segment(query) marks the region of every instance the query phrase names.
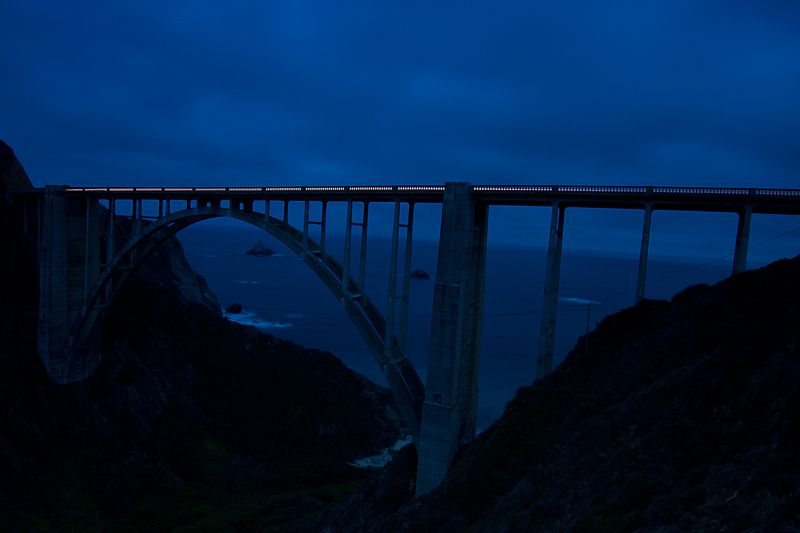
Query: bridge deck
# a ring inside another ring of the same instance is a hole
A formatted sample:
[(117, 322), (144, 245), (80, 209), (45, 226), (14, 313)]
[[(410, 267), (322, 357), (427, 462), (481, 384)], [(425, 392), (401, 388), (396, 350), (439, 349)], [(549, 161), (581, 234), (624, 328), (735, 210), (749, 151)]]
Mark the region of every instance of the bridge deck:
[[(528, 185), (471, 185), (472, 199), (489, 205), (552, 206), (556, 201), (566, 207), (621, 209), (643, 209), (649, 204), (653, 210), (676, 210), (722, 212), (738, 212), (743, 205), (751, 207), (753, 213), (799, 215), (800, 211), (800, 189), (640, 186)], [(399, 200), (414, 203), (442, 203), (446, 187), (431, 185), (359, 185), (353, 186), (223, 187), (67, 187), (64, 194), (105, 198), (132, 199), (213, 200), (262, 201), (267, 199), (279, 201), (345, 201), (349, 200), (375, 202)], [(44, 194), (44, 187), (11, 192), (17, 196), (39, 196)]]

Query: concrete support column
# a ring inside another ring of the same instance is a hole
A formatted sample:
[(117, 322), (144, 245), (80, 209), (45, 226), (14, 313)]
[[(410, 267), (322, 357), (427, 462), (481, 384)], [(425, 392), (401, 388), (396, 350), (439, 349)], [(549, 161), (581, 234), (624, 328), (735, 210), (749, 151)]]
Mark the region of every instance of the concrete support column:
[(304, 203), (304, 211), (303, 234), (303, 241), (302, 243), (303, 249), (308, 250), (308, 244), (309, 214), (310, 202), (307, 198)]
[(142, 199), (140, 198), (135, 200), (134, 204), (135, 214), (135, 229), (134, 233), (137, 234), (141, 231), (142, 227)]
[(348, 284), (350, 268), (351, 239), (352, 229), (352, 199), (348, 199), (345, 226), (345, 237), (343, 261), (342, 286), (345, 296), (350, 295)]
[(394, 331), (395, 327), (396, 297), (397, 265), (399, 230), (400, 200), (395, 198), (392, 232), (392, 237), (390, 253), (389, 274), (387, 297), (386, 326), (384, 334), (384, 342), (386, 359), (391, 362), (394, 362), (393, 347), (394, 349)]
[[(108, 201), (109, 203), (109, 216), (107, 232), (107, 239), (106, 266), (111, 265), (115, 252), (115, 197), (110, 197)], [(109, 280), (105, 287), (105, 297), (107, 299), (113, 287), (113, 280)], [(169, 201), (167, 201), (167, 212), (169, 212)]]
[(367, 241), (368, 219), (368, 210), (369, 202), (365, 201), (363, 203), (363, 209), (361, 227), (361, 242), (359, 260), (359, 264), (358, 285), (362, 293), (365, 289), (366, 268), (367, 256)]
[(321, 250), (325, 250), (326, 240), (326, 223), (327, 205), (327, 201), (323, 200), (321, 209), (320, 230), (320, 238), (319, 245)]
[(407, 355), (408, 320), (410, 301), (410, 280), (412, 247), (413, 223), (414, 203), (409, 203), (408, 208), (407, 221), (405, 225), (406, 231), (406, 243), (404, 257), (403, 282), (401, 312), (401, 318), (398, 341), (401, 351)]
[(90, 213), (89, 204), (90, 200), (88, 196), (85, 199), (86, 204), (85, 215), (84, 260), (84, 272), (83, 295), (84, 300), (86, 299), (89, 289), (88, 285), (89, 279), (89, 262), (90, 246), (88, 245), (90, 237)]
[(100, 272), (100, 245), (99, 218), (99, 204), (96, 200), (86, 197), (85, 227), (84, 244), (84, 269), (83, 300), (87, 298), (88, 292), (97, 280)]
[(427, 493), (441, 483), (460, 445), (470, 442), (475, 436), (478, 393), (478, 380), (484, 292), (486, 245), (488, 225), (488, 206), (476, 203), (472, 200), (470, 183), (446, 183), (444, 198), (432, 316), (425, 398), (423, 405), (416, 492), (417, 496)]
[(639, 263), (635, 304), (644, 298), (646, 281), (646, 275), (648, 258), (652, 211), (652, 203), (646, 203), (645, 208)]
[(557, 201), (552, 210), (546, 274), (543, 305), (536, 373), (536, 380), (544, 378), (552, 369), (558, 302), (558, 296), (560, 277), (561, 254), (563, 241), (564, 221), (566, 207), (561, 207)]
[(747, 269), (747, 257), (749, 245), (749, 238), (752, 210), (752, 206), (746, 206), (737, 213), (739, 215), (733, 265), (732, 274), (736, 274), (742, 272)]

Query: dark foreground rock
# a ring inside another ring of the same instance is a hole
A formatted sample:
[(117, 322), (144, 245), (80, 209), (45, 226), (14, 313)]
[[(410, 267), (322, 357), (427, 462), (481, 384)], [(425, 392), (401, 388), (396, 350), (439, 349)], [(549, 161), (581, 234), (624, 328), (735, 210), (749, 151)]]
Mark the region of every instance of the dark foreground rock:
[(214, 295), (184, 259), (178, 240), (172, 240), (150, 257), (125, 288), (103, 332), (103, 358), (97, 373), (86, 381), (60, 386), (49, 379), (36, 352), (37, 289), (35, 243), (22, 233), (14, 209), (0, 195), (0, 236), (2, 276), (0, 288), (0, 531), (85, 531), (262, 530), (291, 531), (362, 484), (366, 474), (346, 463), (393, 444), (400, 433), (400, 419), (390, 392), (348, 369), (330, 353), (307, 349), (224, 319)]
[[(588, 354), (581, 339), (565, 361), (546, 379), (519, 390), (501, 418), (460, 453), (443, 484), (428, 495), (414, 500), (404, 487), (414, 479), (411, 463), (394, 465), (391, 480), (381, 473), (348, 498), (335, 512), (323, 514), (315, 528), (330, 531), (447, 531), (648, 532), (797, 531), (800, 527), (800, 322), (800, 257), (742, 273), (711, 287), (703, 285), (688, 288), (668, 302), (647, 300), (603, 320), (591, 334)], [(393, 489), (398, 497), (387, 497), (383, 489)]]
[[(395, 510), (414, 498), (417, 463), (417, 454), (414, 445), (410, 444), (398, 451), (387, 465), (378, 471), (352, 495), (348, 499), (346, 503), (334, 509), (328, 509), (305, 528), (307, 533), (317, 532), (332, 533), (343, 531), (367, 531), (374, 527), (374, 520), (385, 518), (386, 510)], [(398, 532), (405, 524), (399, 524)]]
[(249, 250), (244, 254), (255, 255), (259, 255), (270, 256), (275, 254), (275, 251), (271, 249), (262, 242), (258, 240), (255, 245)]

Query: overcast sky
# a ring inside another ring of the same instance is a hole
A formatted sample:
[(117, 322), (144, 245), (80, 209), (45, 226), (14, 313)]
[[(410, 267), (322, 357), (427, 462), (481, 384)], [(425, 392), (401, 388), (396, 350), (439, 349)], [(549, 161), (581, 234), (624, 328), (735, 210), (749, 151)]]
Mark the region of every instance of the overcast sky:
[[(466, 180), (476, 184), (629, 184), (800, 188), (800, 2), (691, 1), (433, 2), (348, 1), (112, 2), (4, 0), (0, 6), (0, 138), (13, 148), (35, 185), (129, 185), (424, 184)], [(639, 212), (632, 233), (641, 232)]]

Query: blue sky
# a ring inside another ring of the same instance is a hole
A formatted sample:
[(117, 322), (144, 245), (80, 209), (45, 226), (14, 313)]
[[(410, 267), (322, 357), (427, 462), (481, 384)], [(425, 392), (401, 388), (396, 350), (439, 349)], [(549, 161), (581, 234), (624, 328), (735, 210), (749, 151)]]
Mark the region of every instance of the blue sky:
[[(445, 2), (276, 1), (190, 2), (68, 2), (5, 0), (0, 7), (0, 138), (13, 148), (35, 184), (197, 186), (220, 185), (426, 183), (469, 181), (478, 184), (634, 184), (798, 188), (800, 178), (800, 2), (687, 1)], [(583, 228), (641, 232), (640, 212), (634, 218), (592, 214)], [(503, 236), (528, 215), (499, 209), (495, 225)], [(654, 231), (692, 231), (697, 222), (655, 221)], [(753, 229), (768, 237), (800, 224), (790, 220)], [(711, 235), (730, 233), (730, 221), (703, 220)]]

